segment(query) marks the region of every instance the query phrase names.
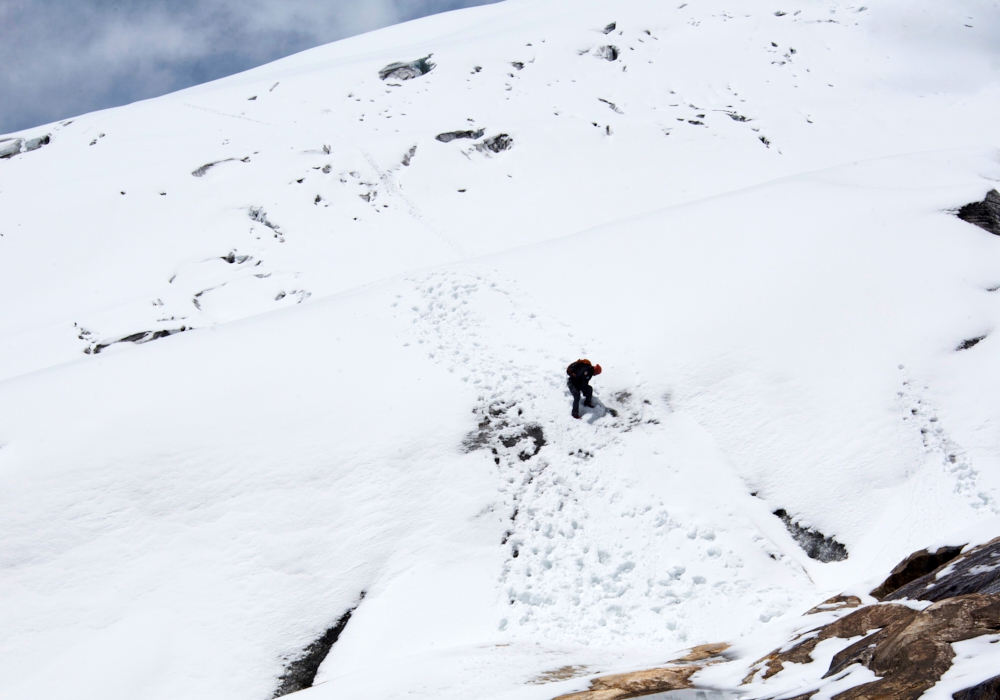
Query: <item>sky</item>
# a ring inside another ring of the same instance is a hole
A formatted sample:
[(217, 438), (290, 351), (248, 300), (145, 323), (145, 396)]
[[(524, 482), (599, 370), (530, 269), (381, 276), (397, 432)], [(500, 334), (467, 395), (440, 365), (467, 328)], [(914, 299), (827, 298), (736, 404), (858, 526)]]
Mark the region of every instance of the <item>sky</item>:
[(8, 133), (102, 109), (149, 98), (236, 73), (315, 46), (418, 17), (474, 5), (487, 4), (493, 0), (185, 0), (21, 0), (1, 0), (0, 11), (0, 133)]

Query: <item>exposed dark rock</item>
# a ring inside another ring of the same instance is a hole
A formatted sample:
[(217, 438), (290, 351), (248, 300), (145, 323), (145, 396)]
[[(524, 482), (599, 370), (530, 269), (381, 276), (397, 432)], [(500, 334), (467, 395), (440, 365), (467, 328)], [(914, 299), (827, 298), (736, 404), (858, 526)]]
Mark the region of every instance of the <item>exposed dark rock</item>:
[(273, 230), (278, 231), (280, 227), (276, 224), (267, 219), (266, 213), (262, 207), (255, 207), (251, 206), (248, 211), (248, 215), (252, 220), (256, 221)]
[(514, 61), (516, 62), (511, 62), (511, 65), (517, 70), (522, 70), (524, 67), (524, 63), (519, 61)]
[(897, 600), (906, 598), (919, 600), (942, 601), (950, 598), (974, 593), (987, 594), (1000, 594), (1000, 537), (979, 546), (946, 562), (928, 573), (897, 589), (885, 597), (886, 600)]
[(973, 347), (983, 340), (988, 336), (983, 335), (964, 340), (956, 347), (956, 351), (960, 351), (969, 349)]
[[(939, 680), (950, 667), (955, 656), (952, 643), (1000, 631), (1000, 595), (975, 593), (943, 600), (915, 614), (911, 621), (888, 626), (869, 638), (858, 642), (834, 656), (828, 676), (854, 663), (860, 663), (874, 672), (878, 680), (854, 687), (837, 695), (837, 700), (916, 700)], [(891, 606), (870, 606), (869, 610)]]
[(205, 164), (190, 173), (196, 177), (202, 177), (212, 168), (217, 165), (222, 163), (234, 161), (244, 162), (245, 163), (250, 161), (250, 157), (245, 157), (241, 159), (233, 157), (212, 162)]
[(513, 145), (513, 139), (504, 132), (495, 136), (488, 138), (476, 145), (476, 149), (482, 151), (490, 151), (494, 153), (499, 153), (502, 151), (510, 149)]
[(610, 23), (604, 27), (603, 32), (605, 34), (609, 34), (616, 29), (616, 22), (612, 22)]
[(231, 264), (241, 264), (253, 258), (249, 255), (237, 255), (235, 250), (229, 252), (226, 256), (222, 256), (221, 259)]
[(996, 676), (977, 685), (957, 692), (952, 695), (954, 700), (1000, 700), (1000, 676)]
[(878, 600), (882, 600), (903, 586), (934, 571), (958, 556), (965, 545), (950, 547), (941, 547), (932, 553), (925, 549), (912, 553), (895, 567), (885, 581), (869, 593)]
[[(358, 605), (356, 605), (344, 613), (341, 617), (316, 640), (306, 647), (298, 658), (286, 664), (284, 673), (279, 677), (279, 687), (271, 698), (278, 698), (312, 686), (319, 667), (341, 635)], [(364, 600), (365, 592), (361, 592), (360, 599)]]
[(415, 78), (424, 75), (432, 70), (436, 65), (429, 60), (433, 54), (429, 54), (428, 56), (408, 62), (398, 62), (390, 64), (379, 71), (379, 77), (384, 81), (390, 79), (403, 81)]
[(610, 107), (614, 112), (620, 114), (625, 114), (622, 110), (618, 108), (616, 104), (606, 99), (602, 98), (598, 98), (599, 101), (604, 103)]
[(752, 120), (743, 115), (733, 111), (725, 111), (723, 112), (733, 120), (739, 122), (747, 122)]
[(787, 529), (793, 538), (807, 554), (811, 558), (824, 562), (840, 561), (848, 558), (848, 553), (846, 547), (832, 538), (824, 535), (820, 532), (810, 528), (804, 527), (793, 521), (792, 517), (783, 509), (777, 509), (773, 514), (783, 521)]
[(177, 329), (167, 329), (155, 331), (147, 331), (136, 333), (110, 341), (101, 342), (89, 347), (83, 351), (87, 354), (98, 354), (106, 348), (114, 344), (121, 343), (128, 343), (141, 344), (186, 331), (191, 330), (184, 325)]
[(597, 56), (609, 61), (616, 61), (619, 56), (619, 49), (612, 45), (600, 46), (596, 51)]
[(492, 405), (485, 410), (476, 430), (472, 431), (463, 441), (463, 447), (466, 453), (489, 447), (495, 456), (495, 461), (498, 465), (503, 452), (511, 459), (516, 455), (520, 461), (526, 461), (537, 455), (546, 442), (542, 426), (535, 424), (525, 424), (518, 421), (520, 409), (512, 416), (513, 405), (497, 403)]
[(485, 132), (484, 128), (473, 131), (471, 130), (465, 130), (446, 132), (438, 134), (435, 138), (440, 142), (447, 143), (457, 139), (477, 139), (482, 137)]
[(526, 426), (524, 433), (525, 437), (531, 439), (534, 444), (533, 448), (530, 452), (526, 449), (519, 453), (519, 457), (523, 462), (538, 454), (540, 450), (546, 443), (543, 428), (539, 425), (533, 424)]
[(970, 203), (963, 206), (958, 210), (957, 215), (962, 220), (980, 227), (996, 235), (1000, 235), (1000, 192), (994, 189), (987, 193), (983, 201)]
[[(409, 149), (402, 159), (402, 166), (409, 166), (417, 150), (417, 146), (415, 145)], [(329, 172), (328, 170), (325, 172)]]
[[(762, 679), (768, 679), (781, 671), (785, 663), (809, 664), (813, 661), (811, 654), (819, 642), (831, 638), (847, 638), (865, 635), (874, 629), (895, 629), (910, 622), (918, 612), (904, 605), (881, 605), (864, 607), (823, 627), (815, 634), (790, 648), (777, 649), (767, 656), (754, 663), (755, 668), (766, 662), (767, 667), (763, 674)], [(749, 683), (757, 671), (753, 671), (743, 682)]]

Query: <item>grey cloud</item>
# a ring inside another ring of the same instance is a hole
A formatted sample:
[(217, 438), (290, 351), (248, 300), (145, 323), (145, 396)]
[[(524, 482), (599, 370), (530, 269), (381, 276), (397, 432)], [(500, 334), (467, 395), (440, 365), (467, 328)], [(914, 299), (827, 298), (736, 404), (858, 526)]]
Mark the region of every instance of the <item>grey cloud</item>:
[(6, 133), (96, 110), (144, 99), (238, 72), (304, 49), (402, 21), (462, 7), (485, 4), (495, 0), (325, 0), (46, 0), (1, 0), (0, 13), (0, 133)]

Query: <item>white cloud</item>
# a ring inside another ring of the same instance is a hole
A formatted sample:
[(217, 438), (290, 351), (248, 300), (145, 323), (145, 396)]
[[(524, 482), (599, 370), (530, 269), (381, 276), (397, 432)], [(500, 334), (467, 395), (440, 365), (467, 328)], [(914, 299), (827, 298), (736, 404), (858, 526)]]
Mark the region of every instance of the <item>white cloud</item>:
[(371, 0), (361, 3), (344, 0), (61, 0), (51, 0), (42, 6), (27, 0), (4, 0), (0, 5), (0, 111), (0, 133), (7, 132), (153, 96), (237, 72), (321, 44), (427, 14), (482, 4), (493, 0)]

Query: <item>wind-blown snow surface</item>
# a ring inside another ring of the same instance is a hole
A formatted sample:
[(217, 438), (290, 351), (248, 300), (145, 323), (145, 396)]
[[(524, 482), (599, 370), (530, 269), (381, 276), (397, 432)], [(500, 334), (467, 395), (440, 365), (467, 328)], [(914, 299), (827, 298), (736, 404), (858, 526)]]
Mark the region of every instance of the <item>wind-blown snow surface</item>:
[[(798, 3), (509, 2), (428, 18), (313, 50), (216, 83), (17, 135), (52, 135), (49, 145), (0, 161), (0, 278), (7, 302), (0, 311), (0, 524), (3, 534), (0, 695), (12, 698), (268, 698), (286, 664), (364, 597), (305, 697), (550, 697), (584, 682), (557, 678), (664, 660), (672, 649), (760, 631), (861, 580), (877, 580), (910, 551), (1000, 512), (997, 343), (991, 334), (1000, 317), (1000, 240), (950, 214), (1000, 182), (997, 5), (991, 2)], [(489, 410), (504, 410), (509, 431), (540, 425), (546, 444), (527, 460), (514, 448), (467, 450)], [(595, 385), (603, 407), (572, 421), (562, 368), (582, 355), (605, 365)], [(807, 558), (772, 511), (779, 509), (847, 546), (848, 560), (827, 564)], [(386, 64), (431, 56), (432, 71), (405, 81), (378, 78)], [(483, 137), (440, 142), (438, 133), (482, 128)], [(503, 133), (513, 145), (497, 152), (476, 146)]]

